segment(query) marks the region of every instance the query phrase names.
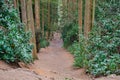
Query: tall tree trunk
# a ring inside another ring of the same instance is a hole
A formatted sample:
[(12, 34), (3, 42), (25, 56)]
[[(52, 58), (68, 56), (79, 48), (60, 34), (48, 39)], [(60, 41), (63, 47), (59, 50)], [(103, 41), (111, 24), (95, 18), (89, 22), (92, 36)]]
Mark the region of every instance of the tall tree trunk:
[(85, 11), (84, 24), (84, 34), (87, 39), (89, 34), (89, 33), (91, 29), (92, 21), (92, 10), (91, 9), (92, 5), (91, 7), (92, 3), (91, 4), (92, 0), (86, 0), (85, 3)]
[(31, 42), (32, 42), (34, 46), (33, 51), (33, 58), (37, 59), (36, 43), (35, 34), (34, 24), (33, 13), (32, 4), (32, 0), (27, 0), (27, 18), (28, 22), (27, 20), (28, 24), (29, 31), (30, 29), (32, 32), (32, 37)]
[(35, 0), (35, 19), (36, 29), (39, 30), (40, 30), (40, 6), (39, 6), (40, 4), (40, 0)]
[(79, 15), (78, 13), (78, 18), (79, 30), (79, 42), (80, 40), (80, 35), (82, 32), (82, 0), (79, 0), (78, 3), (78, 11)]
[(35, 2), (35, 27), (36, 39), (37, 51), (38, 52), (39, 52), (40, 46), (40, 0), (34, 0)]
[(73, 5), (72, 6), (72, 10), (75, 11), (76, 11), (76, 5), (77, 1), (76, 0), (72, 0)]
[(51, 26), (50, 15), (50, 0), (48, 0), (48, 28), (47, 39), (50, 39), (50, 32), (51, 34), (50, 30)]
[(14, 7), (17, 8), (17, 1), (19, 0), (14, 0), (13, 3), (14, 3)]
[(26, 0), (20, 0), (21, 6), (21, 11), (22, 21), (25, 25), (27, 31), (28, 28), (27, 27), (27, 14), (26, 10), (27, 12), (26, 7)]
[(53, 12), (54, 5), (50, 5), (50, 13), (52, 16), (50, 16), (50, 26), (51, 26), (50, 31), (50, 40), (52, 40), (53, 36), (52, 26), (51, 25), (53, 25), (53, 20), (52, 15), (53, 17), (54, 11)]
[(97, 0), (93, 0), (92, 9), (92, 28), (94, 26), (95, 14), (95, 1)]
[(44, 5), (42, 5), (42, 37), (44, 38), (45, 37), (44, 32), (44, 27), (45, 25), (44, 22), (45, 24), (44, 20), (45, 16), (44, 18)]

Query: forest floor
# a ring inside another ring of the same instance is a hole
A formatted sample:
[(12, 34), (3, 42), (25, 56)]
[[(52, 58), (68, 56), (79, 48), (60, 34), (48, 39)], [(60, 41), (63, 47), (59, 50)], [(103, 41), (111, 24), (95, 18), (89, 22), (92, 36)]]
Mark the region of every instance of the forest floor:
[(37, 60), (32, 64), (27, 66), (21, 63), (20, 62), (20, 66), (23, 68), (19, 68), (17, 67), (11, 66), (1, 61), (0, 62), (0, 80), (120, 80), (120, 76), (112, 75), (106, 77), (102, 77), (94, 79), (90, 77), (90, 76), (86, 74), (84, 69), (77, 69), (73, 66), (74, 58), (69, 52), (62, 47), (63, 45), (63, 43), (61, 39), (60, 40), (60, 35), (57, 33), (55, 33), (54, 38), (50, 43), (50, 44), (51, 45), (46, 48), (42, 48), (38, 54), (39, 60)]

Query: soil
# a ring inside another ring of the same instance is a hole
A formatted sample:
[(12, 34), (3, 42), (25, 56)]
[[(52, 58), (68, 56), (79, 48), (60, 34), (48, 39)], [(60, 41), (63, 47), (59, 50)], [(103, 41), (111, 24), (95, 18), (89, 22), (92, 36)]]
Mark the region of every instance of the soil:
[(90, 77), (90, 76), (86, 74), (84, 69), (77, 69), (73, 66), (74, 58), (68, 51), (63, 48), (63, 43), (61, 39), (60, 40), (60, 35), (57, 33), (54, 34), (54, 39), (50, 42), (50, 46), (46, 48), (42, 48), (38, 54), (39, 59), (34, 62), (34, 64), (28, 65), (24, 65), (23, 63), (19, 63), (19, 65), (23, 68), (17, 68), (13, 66), (9, 65), (2, 61), (0, 61), (0, 80), (120, 80), (120, 76), (112, 75), (111, 75), (107, 77), (103, 77), (94, 79)]

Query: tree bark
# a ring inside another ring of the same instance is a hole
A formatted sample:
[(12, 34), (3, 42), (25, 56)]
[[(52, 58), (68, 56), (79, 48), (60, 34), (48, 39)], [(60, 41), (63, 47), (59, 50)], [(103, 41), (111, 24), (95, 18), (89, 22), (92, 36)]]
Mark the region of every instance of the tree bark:
[(14, 0), (13, 3), (14, 3), (14, 7), (17, 8), (17, 1), (19, 0)]
[(40, 0), (34, 0), (35, 4), (35, 26), (36, 40), (37, 52), (39, 52), (40, 46)]
[(35, 0), (35, 17), (36, 29), (39, 30), (40, 30), (40, 5), (39, 7), (40, 3), (40, 0)]
[(95, 16), (95, 1), (97, 0), (93, 0), (92, 9), (92, 28), (94, 26)]
[(47, 39), (50, 39), (50, 32), (51, 34), (50, 30), (51, 26), (50, 15), (50, 0), (48, 0), (48, 28)]
[[(80, 18), (78, 18), (79, 30), (79, 34), (81, 34), (82, 32), (82, 0), (79, 0), (78, 5), (78, 14), (79, 12), (78, 17)], [(79, 35), (79, 36), (80, 36), (81, 35)]]
[(73, 11), (76, 11), (76, 5), (77, 1), (76, 0), (72, 0), (73, 5), (72, 6)]
[(21, 11), (22, 21), (25, 25), (25, 29), (27, 30), (28, 29), (27, 26), (27, 14), (26, 10), (27, 12), (26, 7), (26, 0), (20, 0), (21, 4)]
[(32, 52), (33, 54), (33, 58), (36, 59), (37, 59), (36, 43), (35, 34), (34, 24), (33, 13), (32, 4), (32, 0), (27, 0), (27, 21), (29, 30), (33, 31), (32, 32), (32, 36), (31, 43), (33, 43), (34, 47)]
[(42, 37), (44, 38), (45, 37), (44, 32), (44, 22), (45, 24), (44, 19), (44, 5), (42, 5)]
[(92, 5), (91, 7), (92, 3), (91, 4), (92, 0), (86, 0), (85, 3), (85, 10), (84, 23), (84, 34), (87, 39), (89, 34), (89, 33), (91, 29), (92, 21), (92, 10), (91, 9)]

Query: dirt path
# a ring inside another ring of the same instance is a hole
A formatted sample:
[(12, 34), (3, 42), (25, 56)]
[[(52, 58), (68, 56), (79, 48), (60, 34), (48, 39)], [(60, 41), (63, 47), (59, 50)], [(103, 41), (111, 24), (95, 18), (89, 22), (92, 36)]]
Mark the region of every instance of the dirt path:
[(62, 47), (63, 43), (61, 39), (60, 40), (60, 36), (59, 34), (55, 34), (55, 35), (54, 39), (50, 42), (50, 46), (46, 48), (41, 49), (39, 55), (38, 53), (39, 60), (37, 60), (34, 62), (35, 63), (29, 66), (25, 66), (27, 65), (21, 64), (21, 67), (23, 68), (19, 68), (12, 66), (11, 66), (7, 64), (2, 61), (0, 61), (0, 80), (120, 80), (120, 76), (112, 75), (111, 75), (107, 77), (103, 77), (95, 79), (91, 79), (88, 75), (85, 74), (85, 70), (83, 69), (76, 69), (73, 67), (73, 63), (74, 59), (72, 55), (67, 51), (63, 48)]
[(39, 55), (39, 60), (35, 61), (34, 66), (33, 64), (32, 68), (37, 74), (47, 77), (51, 80), (63, 80), (67, 79), (68, 80), (68, 79), (73, 80), (90, 80), (90, 78), (84, 73), (84, 69), (74, 69), (73, 64), (73, 60), (74, 62), (73, 56), (63, 48), (62, 49), (63, 43), (61, 39), (60, 40), (60, 35), (56, 33), (53, 40), (50, 42), (50, 46), (44, 49), (41, 49), (39, 54), (38, 57)]

